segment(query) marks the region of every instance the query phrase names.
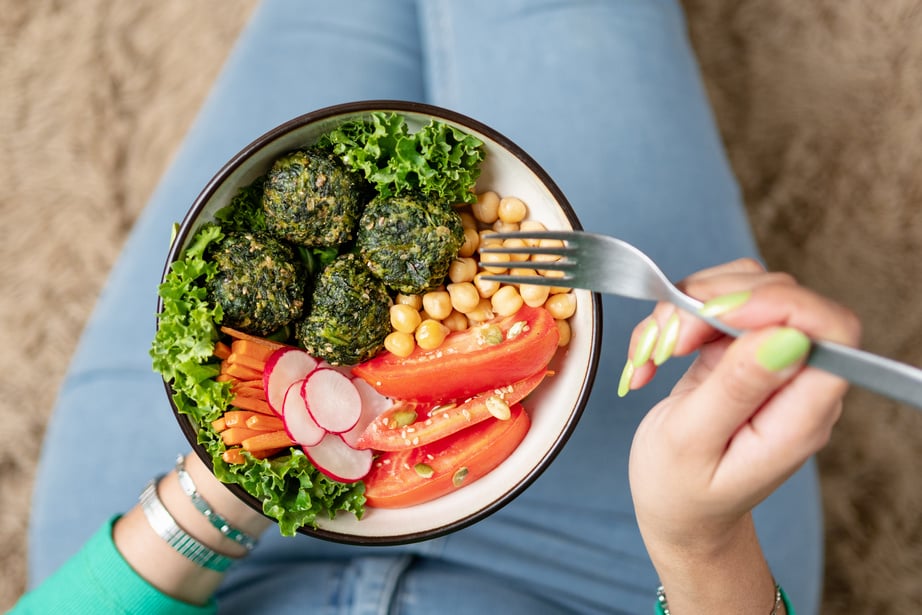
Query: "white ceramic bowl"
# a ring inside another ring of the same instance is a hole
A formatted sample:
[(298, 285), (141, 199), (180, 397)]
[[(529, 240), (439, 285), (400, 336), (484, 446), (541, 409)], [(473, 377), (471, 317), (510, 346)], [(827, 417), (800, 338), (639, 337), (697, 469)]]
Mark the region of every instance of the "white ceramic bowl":
[[(577, 311), (571, 320), (572, 340), (566, 348), (559, 351), (551, 365), (556, 372), (523, 402), (533, 422), (527, 436), (511, 456), (491, 473), (457, 491), (427, 503), (403, 509), (367, 509), (363, 520), (342, 513), (332, 520), (321, 518), (316, 528), (302, 527), (299, 532), (343, 543), (392, 545), (423, 540), (455, 531), (488, 516), (515, 498), (545, 470), (566, 443), (585, 406), (597, 367), (601, 331), (601, 302), (598, 295), (577, 289)], [(325, 108), (300, 116), (265, 133), (232, 158), (209, 182), (186, 214), (167, 260), (167, 268), (176, 260), (202, 223), (210, 220), (240, 189), (267, 172), (272, 162), (284, 153), (314, 143), (318, 137), (344, 121), (367, 115), (370, 111), (392, 111), (402, 114), (413, 131), (433, 118), (459, 127), (484, 141), (486, 154), (476, 191), (492, 190), (503, 196), (517, 196), (528, 204), (530, 218), (542, 221), (550, 230), (581, 228), (574, 211), (553, 181), (528, 154), (496, 131), (476, 121), (452, 111), (428, 105), (396, 101), (363, 101)], [(196, 442), (197, 425), (174, 408), (179, 424), (193, 448), (210, 468), (210, 455)], [(228, 487), (254, 508), (261, 511), (261, 503), (237, 485)], [(172, 390), (166, 382), (167, 393), (172, 405)]]

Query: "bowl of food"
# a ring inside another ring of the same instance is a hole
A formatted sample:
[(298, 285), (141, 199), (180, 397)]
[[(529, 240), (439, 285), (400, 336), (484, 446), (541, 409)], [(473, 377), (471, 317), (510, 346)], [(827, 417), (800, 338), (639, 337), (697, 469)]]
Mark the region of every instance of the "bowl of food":
[(580, 229), (580, 222), (559, 188), (529, 155), (497, 131), (461, 114), (429, 105), (396, 101), (363, 101), (316, 110), (266, 132), (225, 164), (205, 187), (175, 230), (159, 290), (158, 319), (151, 355), (180, 426), (196, 453), (237, 496), (278, 523), (282, 535), (300, 533), (349, 544), (394, 545), (450, 533), (487, 517), (523, 492), (548, 466), (564, 446), (583, 412), (597, 367), (601, 330), (601, 301), (593, 292), (535, 285), (501, 286), (482, 276), (505, 271), (552, 276), (528, 255), (481, 263), (477, 252), (494, 230)]

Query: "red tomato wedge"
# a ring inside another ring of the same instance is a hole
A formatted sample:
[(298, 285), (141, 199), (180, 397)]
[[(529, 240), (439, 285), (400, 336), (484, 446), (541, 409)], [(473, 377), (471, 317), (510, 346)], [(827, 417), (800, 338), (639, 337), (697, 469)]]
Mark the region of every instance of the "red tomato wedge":
[(466, 330), (450, 334), (439, 348), (432, 350), (417, 349), (404, 359), (387, 351), (366, 362), (353, 367), (353, 373), (366, 381), (381, 394), (392, 398), (410, 401), (435, 402), (462, 400), (484, 391), (499, 388), (532, 375), (547, 366), (556, 351), (559, 335), (554, 319), (544, 308), (523, 306), (517, 313)]
[(507, 386), (483, 392), (463, 402), (437, 405), (413, 403), (395, 405), (378, 416), (365, 430), (356, 442), (356, 448), (383, 451), (398, 451), (428, 444), (486, 420), (493, 418), (509, 420), (511, 406), (521, 401), (543, 381), (548, 371), (542, 368), (538, 373)]
[(381, 508), (400, 508), (421, 504), (445, 495), (471, 483), (493, 470), (509, 457), (524, 438), (530, 426), (530, 419), (521, 404), (513, 404), (510, 417), (506, 420), (490, 419), (428, 445), (402, 451), (383, 453), (374, 460), (371, 470), (364, 480), (367, 506)]

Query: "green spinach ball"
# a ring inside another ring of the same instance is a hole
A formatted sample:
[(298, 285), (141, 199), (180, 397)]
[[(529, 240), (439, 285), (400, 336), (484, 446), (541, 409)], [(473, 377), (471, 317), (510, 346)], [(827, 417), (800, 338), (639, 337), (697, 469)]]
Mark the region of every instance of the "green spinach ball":
[(370, 273), (355, 254), (348, 253), (338, 257), (323, 269), (316, 279), (308, 313), (296, 326), (296, 334), (298, 341), (308, 353), (336, 365), (353, 365), (370, 358), (383, 348), (384, 339), (391, 331), (389, 312), (391, 300), (383, 283)]
[(292, 243), (308, 247), (334, 247), (353, 239), (354, 228), (369, 194), (370, 187), (362, 176), (348, 168), (336, 157), (319, 149), (296, 150), (275, 160), (266, 177), (262, 200), (267, 227), (271, 233)]
[(442, 283), (463, 242), (463, 226), (460, 216), (451, 205), (436, 201), (427, 201), (417, 196), (394, 196), (386, 198), (376, 198), (367, 205), (359, 223), (356, 241), (356, 247), (368, 268), (390, 288), (408, 294), (417, 294), (433, 288)]
[(210, 253), (209, 257), (216, 265), (217, 271), (207, 284), (207, 290), (212, 301), (221, 307), (224, 315), (221, 323), (255, 335), (267, 335), (303, 316), (307, 284), (307, 277), (300, 260), (292, 247), (264, 233), (237, 232), (228, 234)]

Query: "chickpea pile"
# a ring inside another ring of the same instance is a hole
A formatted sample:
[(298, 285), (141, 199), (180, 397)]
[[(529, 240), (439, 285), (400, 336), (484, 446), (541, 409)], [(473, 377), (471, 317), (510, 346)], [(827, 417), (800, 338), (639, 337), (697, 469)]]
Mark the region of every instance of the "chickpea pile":
[(496, 192), (490, 191), (479, 194), (476, 203), (457, 207), (464, 229), (464, 242), (450, 267), (446, 284), (426, 293), (415, 295), (398, 294), (390, 310), (390, 318), (393, 331), (385, 339), (385, 348), (393, 354), (404, 357), (412, 353), (417, 346), (426, 350), (438, 349), (450, 332), (466, 330), (499, 316), (512, 315), (524, 305), (535, 307), (543, 306), (554, 317), (559, 333), (559, 347), (567, 346), (571, 337), (569, 319), (576, 311), (576, 298), (569, 288), (524, 284), (510, 285), (482, 279), (484, 274), (540, 275), (548, 277), (561, 276), (561, 272), (535, 270), (541, 261), (556, 260), (558, 256), (536, 255), (483, 254), (478, 261), (478, 248), (491, 243), (510, 247), (563, 245), (559, 240), (545, 240), (530, 244), (518, 239), (489, 239), (488, 233), (503, 231), (539, 231), (547, 229), (541, 222), (528, 219), (528, 207), (521, 199), (509, 196), (501, 198)]

